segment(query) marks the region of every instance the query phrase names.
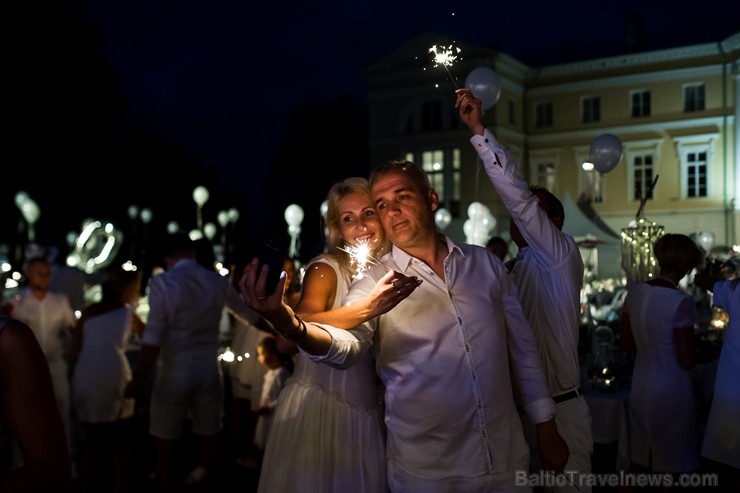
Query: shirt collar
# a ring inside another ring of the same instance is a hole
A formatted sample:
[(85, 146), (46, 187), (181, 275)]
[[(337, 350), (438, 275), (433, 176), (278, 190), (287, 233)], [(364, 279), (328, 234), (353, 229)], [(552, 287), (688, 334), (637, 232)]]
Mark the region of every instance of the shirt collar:
[[(393, 245), (390, 254), (394, 262), (401, 272), (401, 273), (405, 273), (407, 269), (415, 258), (397, 246)], [(448, 257), (455, 251), (459, 252), (459, 254), (465, 257), (463, 250), (449, 237), (446, 235), (441, 235), (445, 242), (448, 248)]]

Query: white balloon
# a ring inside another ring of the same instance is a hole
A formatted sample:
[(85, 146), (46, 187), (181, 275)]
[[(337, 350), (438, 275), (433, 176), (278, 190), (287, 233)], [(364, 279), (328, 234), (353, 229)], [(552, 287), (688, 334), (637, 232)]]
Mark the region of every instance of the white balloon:
[(501, 91), (501, 82), (499, 77), (495, 71), (488, 67), (481, 66), (472, 70), (465, 79), (465, 87), (471, 90), (474, 96), (482, 101), (482, 110), (487, 110), (493, 107), (499, 99)]
[(439, 208), (435, 213), (435, 223), (437, 227), (438, 227), (440, 231), (444, 231), (450, 224), (452, 219), (451, 214), (447, 209), (443, 208)]
[(200, 239), (204, 236), (202, 231), (198, 229), (192, 229), (188, 234), (191, 240), (196, 241)]
[(296, 226), (300, 225), (303, 220), (304, 216), (304, 211), (299, 205), (295, 204), (291, 204), (285, 208), (284, 216), (286, 221), (290, 226)]
[(204, 233), (207, 239), (212, 240), (217, 232), (217, 228), (215, 224), (214, 224), (210, 222), (204, 225)]
[(235, 223), (239, 220), (240, 215), (239, 211), (235, 208), (232, 208), (228, 210), (229, 219), (231, 223)]
[(706, 251), (704, 252), (710, 252), (714, 245), (715, 240), (715, 236), (713, 232), (704, 230), (698, 233), (697, 237), (697, 241), (701, 247)]
[(151, 209), (147, 208), (145, 208), (140, 211), (140, 215), (141, 219), (144, 224), (148, 224), (151, 220), (153, 216)]
[(479, 220), (484, 228), (484, 230), (488, 233), (493, 231), (497, 223), (495, 217), (490, 213), (486, 214), (481, 218)]
[(217, 215), (217, 220), (219, 224), (220, 224), (222, 228), (225, 228), (229, 221), (229, 213), (226, 211), (221, 210)]
[(469, 217), (473, 219), (477, 219), (481, 218), (490, 213), (490, 211), (487, 206), (477, 201), (473, 201), (469, 206), (467, 210)]
[(20, 192), (17, 192), (14, 198), (15, 204), (19, 209), (22, 205), (24, 203), (29, 199), (29, 194), (23, 191), (18, 191)]
[(606, 133), (596, 137), (590, 146), (590, 160), (598, 171), (603, 174), (610, 172), (622, 160), (622, 144), (619, 138), (612, 134)]
[(32, 199), (28, 198), (21, 206), (21, 212), (23, 216), (28, 223), (33, 224), (37, 221), (40, 215), (40, 211), (38, 206), (36, 202)]
[(175, 221), (169, 221), (167, 225), (167, 232), (171, 234), (177, 233), (179, 230), (179, 224)]
[(323, 219), (326, 220), (326, 216), (328, 211), (328, 202), (329, 201), (325, 200), (321, 203), (320, 208), (320, 213)]
[(201, 207), (208, 201), (209, 197), (209, 191), (203, 186), (199, 186), (194, 189), (193, 194), (193, 198), (196, 204)]

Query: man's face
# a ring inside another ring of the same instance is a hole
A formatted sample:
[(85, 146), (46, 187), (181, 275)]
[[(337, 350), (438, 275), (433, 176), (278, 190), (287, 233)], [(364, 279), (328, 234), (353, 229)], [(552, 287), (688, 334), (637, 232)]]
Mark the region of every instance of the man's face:
[(26, 276), (28, 280), (28, 284), (31, 289), (44, 291), (48, 290), (51, 282), (52, 274), (50, 263), (42, 262), (33, 262), (29, 264), (26, 272)]
[(436, 206), (436, 194), (430, 194), (422, 193), (411, 179), (404, 173), (400, 171), (390, 171), (374, 179), (371, 194), (386, 234), (392, 243), (401, 248), (410, 247), (416, 245), (419, 239), (429, 233), (429, 224), (434, 232), (433, 210)]

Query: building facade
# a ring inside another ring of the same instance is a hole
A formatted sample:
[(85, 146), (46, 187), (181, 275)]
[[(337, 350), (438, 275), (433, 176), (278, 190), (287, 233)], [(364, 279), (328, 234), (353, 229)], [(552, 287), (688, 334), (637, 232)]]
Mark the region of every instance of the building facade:
[[(737, 125), (740, 109), (740, 32), (719, 42), (532, 68), (500, 51), (461, 43), (432, 33), (419, 36), (367, 69), (365, 75), (368, 83), (370, 160), (374, 164), (393, 158), (408, 158), (424, 165), (453, 219), (445, 232), (458, 241), (465, 241), (463, 227), (470, 203), (480, 202), (489, 208), (496, 221), (489, 235), (508, 236), (508, 216), (469, 142), (470, 131), (460, 123), (454, 105), (456, 87), (464, 87), (474, 69), (485, 66), (493, 70), (501, 90), (495, 104), (484, 113), (485, 123), (520, 163), (529, 182), (547, 187), (564, 201), (575, 201), (586, 218), (597, 226), (596, 239), (614, 243), (616, 234), (635, 220), (644, 198), (644, 216), (670, 232), (701, 236), (710, 250), (725, 251), (740, 243), (740, 130)], [(622, 158), (608, 173), (582, 166), (592, 160), (591, 147), (606, 134), (614, 135), (621, 146)], [(447, 67), (434, 66), (430, 47), (453, 47), (459, 56)], [(577, 237), (584, 230), (568, 217), (564, 229)], [(618, 270), (618, 266), (602, 267), (603, 275), (614, 275)]]

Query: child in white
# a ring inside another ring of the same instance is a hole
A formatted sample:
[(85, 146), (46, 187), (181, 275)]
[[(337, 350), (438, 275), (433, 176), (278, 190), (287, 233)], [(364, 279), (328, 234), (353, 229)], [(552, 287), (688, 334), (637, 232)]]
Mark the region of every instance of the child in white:
[(292, 373), (291, 360), (289, 355), (284, 355), (278, 351), (276, 339), (270, 336), (261, 340), (257, 348), (258, 361), (267, 368), (263, 378), (263, 382), (259, 405), (257, 412), (258, 416), (254, 438), (254, 443), (260, 452), (264, 452), (273, 416), (273, 412), (278, 400), (279, 395), (283, 388), (287, 379)]

